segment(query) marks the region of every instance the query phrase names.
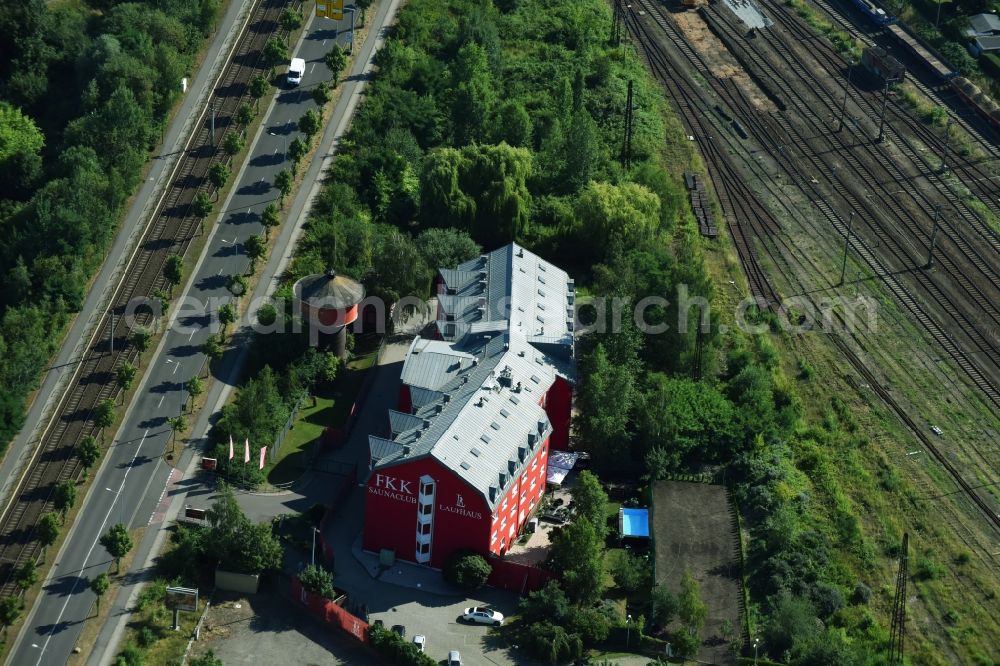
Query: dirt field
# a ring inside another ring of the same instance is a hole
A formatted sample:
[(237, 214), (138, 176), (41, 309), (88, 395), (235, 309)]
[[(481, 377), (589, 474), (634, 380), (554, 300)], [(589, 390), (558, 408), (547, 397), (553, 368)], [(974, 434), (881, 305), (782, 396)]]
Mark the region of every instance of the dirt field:
[(698, 655), (699, 660), (712, 663), (735, 663), (724, 635), (723, 626), (727, 620), (738, 637), (740, 624), (738, 543), (734, 533), (725, 490), (722, 486), (662, 480), (655, 485), (653, 491), (652, 534), (655, 552), (656, 583), (676, 592), (686, 569), (699, 582), (702, 598), (708, 609), (708, 617), (702, 633), (703, 643)]

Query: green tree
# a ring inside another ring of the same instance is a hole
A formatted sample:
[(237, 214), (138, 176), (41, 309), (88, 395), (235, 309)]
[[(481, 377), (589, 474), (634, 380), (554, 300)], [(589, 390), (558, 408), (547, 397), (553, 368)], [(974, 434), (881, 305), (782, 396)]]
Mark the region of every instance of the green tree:
[[(197, 218), (199, 227), (204, 231), (205, 229), (205, 218), (212, 214), (212, 199), (204, 192), (198, 192), (194, 197), (194, 201), (191, 202), (191, 214)], [(211, 178), (211, 174), (208, 176)]]
[(676, 470), (687, 455), (695, 453), (702, 459), (713, 461), (721, 459), (729, 453), (733, 438), (732, 428), (733, 416), (732, 405), (714, 385), (681, 377), (672, 377), (659, 373), (650, 373), (647, 378), (647, 389), (642, 397), (637, 411), (639, 438), (647, 452), (658, 444), (670, 444), (661, 448), (669, 457), (669, 467)]
[(209, 359), (210, 363), (217, 361), (222, 357), (224, 350), (222, 343), (222, 336), (219, 334), (210, 334), (202, 345), (201, 350)]
[(519, 239), (527, 233), (532, 205), (532, 201), (527, 182), (532, 172), (533, 159), (530, 150), (501, 145), (472, 145), (463, 149), (464, 167), (461, 179), (462, 190), (475, 202), (474, 225), (470, 235), (485, 247), (497, 246)]
[(279, 39), (275, 38), (271, 38), (266, 43), (263, 50), (263, 53), (266, 64), (271, 68), (272, 74), (275, 67), (284, 63), (289, 60), (288, 50), (286, 44)]
[(621, 460), (627, 453), (626, 446), (631, 436), (632, 421), (631, 416), (636, 394), (634, 374), (629, 369), (611, 362), (602, 342), (598, 343), (592, 352), (584, 356), (581, 363), (582, 377), (578, 391), (578, 414), (575, 420), (575, 425), (579, 432), (585, 449), (601, 461)]
[(270, 88), (270, 84), (265, 77), (258, 75), (251, 80), (249, 86), (249, 95), (253, 98), (255, 105), (255, 109), (259, 111), (259, 101), (266, 95)]
[(321, 107), (325, 106), (332, 98), (332, 94), (328, 85), (324, 82), (320, 82), (313, 90), (312, 95), (313, 99), (318, 106)]
[(243, 149), (245, 145), (245, 139), (237, 130), (230, 130), (224, 137), (222, 146), (226, 154), (232, 157), (240, 153)]
[(84, 469), (84, 479), (90, 469), (94, 466), (99, 459), (101, 454), (100, 446), (94, 437), (87, 435), (76, 449), (76, 455)]
[(5, 596), (0, 599), (0, 622), (3, 626), (4, 634), (4, 638), (6, 641), (8, 627), (16, 622), (21, 614), (21, 603), (18, 598), (10, 596)]
[(566, 151), (565, 170), (561, 178), (567, 192), (577, 192), (593, 179), (599, 166), (606, 163), (606, 158), (602, 153), (603, 148), (599, 131), (596, 123), (586, 108), (581, 108), (573, 114), (566, 136)]
[[(425, 297), (428, 289), (430, 272), (411, 238), (392, 227), (383, 224), (378, 229), (374, 244), (372, 267), (366, 278), (370, 293), (384, 299), (388, 303), (395, 302), (404, 296)], [(398, 270), (400, 266), (408, 267), (405, 271)]]
[(496, 102), (497, 88), (488, 60), (486, 51), (477, 43), (471, 42), (462, 46), (458, 51), (453, 68), (454, 100), (452, 104), (452, 120), (454, 127), (455, 145), (460, 146), (484, 139), (487, 124)]
[(697, 636), (704, 625), (708, 613), (707, 607), (701, 599), (699, 583), (691, 576), (689, 571), (685, 571), (681, 584), (681, 590), (677, 598), (677, 614), (679, 619), (692, 634)]
[(599, 539), (603, 541), (607, 532), (608, 508), (608, 497), (597, 476), (588, 470), (583, 470), (579, 474), (577, 482), (571, 490), (576, 515), (591, 522)]
[(96, 611), (99, 616), (100, 610), (100, 605), (103, 595), (107, 592), (110, 587), (110, 580), (107, 573), (102, 573), (91, 579), (89, 586), (91, 590), (96, 596)]
[(122, 403), (124, 404), (125, 395), (130, 389), (135, 379), (137, 372), (137, 367), (126, 361), (116, 370), (116, 380), (117, 384), (122, 390)]
[(644, 186), (628, 182), (617, 185), (603, 182), (590, 182), (581, 190), (576, 208), (576, 214), (579, 221), (581, 235), (589, 245), (597, 250), (610, 247), (612, 243), (619, 243), (625, 247), (637, 247), (646, 245), (653, 237), (659, 226), (660, 201), (657, 195)]
[(274, 181), (274, 185), (280, 192), (279, 205), (283, 208), (284, 199), (291, 191), (293, 184), (293, 178), (292, 173), (287, 170), (283, 169), (276, 174)]
[(318, 133), (322, 126), (322, 120), (319, 114), (314, 109), (309, 109), (301, 116), (298, 122), (298, 129), (306, 135), (307, 139), (311, 139), (314, 135)]
[(236, 109), (235, 117), (237, 124), (243, 127), (247, 127), (254, 119), (256, 115), (255, 108), (248, 103), (244, 102)]
[(250, 261), (250, 265), (249, 272), (251, 275), (255, 273), (256, 266), (258, 261), (266, 256), (267, 250), (267, 244), (263, 237), (255, 234), (248, 237), (244, 244), (244, 249)]
[(185, 383), (185, 388), (189, 394), (190, 398), (190, 408), (193, 412), (194, 404), (198, 396), (204, 392), (204, 384), (201, 378), (197, 376), (194, 376)]
[(426, 226), (449, 226), (472, 230), (476, 206), (474, 199), (462, 190), (461, 178), (468, 169), (466, 160), (461, 151), (453, 148), (439, 148), (428, 153), (423, 162), (420, 180), (421, 206), (421, 216)]
[(332, 87), (336, 87), (339, 83), (339, 78), (343, 70), (347, 63), (347, 56), (342, 47), (335, 44), (331, 49), (324, 57), (324, 62), (332, 74)]
[(326, 599), (333, 599), (334, 595), (333, 580), (331, 574), (325, 569), (310, 563), (299, 575), (300, 582), (304, 589), (312, 593), (320, 596)]
[(218, 315), (220, 323), (223, 327), (219, 337), (224, 337), (229, 325), (235, 323), (236, 319), (236, 306), (232, 303), (226, 303), (219, 308)]
[(671, 593), (664, 586), (658, 585), (652, 589), (650, 597), (649, 608), (647, 616), (649, 621), (653, 627), (661, 628), (667, 626), (673, 619), (677, 612), (678, 604), (676, 596)]
[[(231, 175), (229, 167), (225, 163), (219, 162), (212, 166), (209, 172), (209, 179), (215, 191), (217, 198), (219, 192), (226, 184)], [(210, 207), (204, 216), (195, 215), (199, 217), (205, 217), (212, 211)]]
[(43, 515), (36, 526), (36, 536), (41, 544), (43, 557), (47, 548), (53, 545), (58, 537), (60, 529), (60, 519), (57, 513), (53, 512), (48, 512)]
[(212, 508), (206, 513), (211, 527), (207, 542), (211, 556), (229, 571), (250, 574), (257, 574), (280, 567), (283, 551), (280, 543), (272, 532), (270, 524), (253, 524), (243, 513), (235, 499), (231, 488), (226, 484), (222, 484)]
[(463, 590), (470, 591), (478, 589), (484, 585), (492, 571), (491, 565), (479, 554), (466, 551), (456, 551), (449, 556), (442, 570), (443, 575), (446, 581)]
[(69, 510), (74, 506), (76, 499), (76, 487), (73, 481), (69, 480), (64, 480), (56, 485), (54, 495), (54, 505), (56, 509), (60, 514), (63, 521), (64, 522)]
[(187, 418), (182, 414), (175, 417), (168, 418), (167, 420), (172, 432), (172, 438), (171, 442), (172, 446), (172, 455), (175, 448), (177, 435), (185, 431), (188, 426)]
[(286, 44), (292, 32), (293, 32), (301, 27), (303, 23), (303, 16), (300, 12), (291, 8), (287, 8), (281, 13), (279, 21), (282, 29), (289, 33), (286, 37)]
[(453, 268), (459, 264), (479, 256), (482, 252), (482, 248), (466, 233), (457, 229), (445, 228), (432, 228), (421, 232), (415, 239), (416, 246), (427, 266), (433, 269), (449, 267)]
[(21, 110), (4, 102), (0, 102), (0, 185), (7, 196), (27, 190), (40, 173), (42, 164), (40, 152), (45, 142), (44, 137), (32, 118), (23, 114)]
[(26, 590), (33, 586), (39, 579), (36, 563), (34, 559), (28, 559), (16, 570), (15, 577), (16, 583), (22, 590)]
[(105, 440), (105, 429), (109, 427), (114, 423), (115, 415), (115, 404), (111, 399), (106, 399), (99, 402), (94, 413), (94, 420), (95, 426), (99, 428), (102, 444)]
[(152, 338), (152, 331), (143, 327), (137, 327), (133, 329), (130, 341), (136, 348), (139, 353), (137, 358), (137, 362), (141, 367), (141, 360), (142, 356), (148, 349), (151, 344)]
[(308, 152), (309, 148), (308, 144), (297, 136), (288, 146), (288, 155), (293, 164), (293, 173), (296, 172), (300, 162)]
[(270, 230), (280, 225), (280, 216), (277, 208), (273, 203), (269, 203), (262, 212), (260, 221), (264, 229), (265, 236), (265, 240), (269, 239)]
[(100, 537), (100, 544), (105, 548), (115, 561), (116, 567), (116, 572), (120, 572), (120, 561), (133, 547), (133, 541), (124, 524), (120, 523), (116, 523), (105, 534)]
[(169, 290), (172, 295), (174, 287), (180, 284), (183, 278), (183, 260), (181, 256), (176, 254), (172, 254), (167, 259), (164, 265), (163, 274), (169, 285)]
[(531, 148), (533, 133), (533, 125), (530, 117), (521, 102), (511, 100), (502, 105), (498, 113), (498, 119), (495, 129), (496, 134), (495, 143), (505, 142), (511, 146)]
[(582, 606), (589, 605), (601, 597), (604, 587), (603, 544), (590, 520), (578, 519), (566, 526), (553, 530), (550, 537), (551, 545), (548, 561), (549, 570), (559, 572), (564, 588), (571, 600)]
[(158, 312), (154, 312), (154, 314), (157, 319), (167, 313), (169, 309), (169, 297), (167, 293), (160, 289), (156, 289), (151, 293), (151, 298), (156, 301), (156, 305), (158, 306)]
[(617, 586), (628, 595), (632, 595), (648, 585), (649, 579), (649, 571), (646, 561), (628, 551), (616, 551), (612, 553), (614, 557), (611, 563), (611, 574)]
[(229, 290), (232, 295), (238, 298), (247, 293), (249, 283), (246, 277), (242, 275), (231, 275), (227, 280), (227, 290)]

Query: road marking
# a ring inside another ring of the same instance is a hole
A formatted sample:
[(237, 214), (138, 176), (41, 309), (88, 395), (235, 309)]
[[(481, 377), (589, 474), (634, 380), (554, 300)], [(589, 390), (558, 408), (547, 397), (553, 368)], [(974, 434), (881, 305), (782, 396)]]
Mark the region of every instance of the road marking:
[(278, 150), (276, 147), (275, 150), (274, 149), (273, 154), (277, 154)]
[(315, 68), (315, 61), (310, 68), (309, 74), (310, 73), (311, 75)]
[[(144, 433), (133, 457), (125, 472), (121, 485), (116, 494), (116, 499), (109, 508), (96, 537), (86, 555), (80, 570), (85, 570), (93, 551), (104, 533), (104, 528), (113, 511), (127, 480), (128, 475), (133, 467), (149, 431), (148, 428)], [(69, 603), (76, 591), (82, 578), (76, 577), (57, 618), (40, 649), (40, 654), (35, 666), (40, 666), (47, 645), (61, 623), (64, 614)]]
[(193, 336), (196, 331), (194, 330), (192, 330), (189, 336), (189, 342), (193, 337)]
[(157, 406), (158, 408), (161, 406), (165, 396), (160, 395), (162, 396), (161, 397), (159, 401)]
[(173, 370), (172, 374), (176, 374), (177, 369), (181, 366), (180, 365), (179, 363), (175, 363), (174, 372)]
[(222, 271), (221, 267), (217, 273), (217, 275), (221, 275)]

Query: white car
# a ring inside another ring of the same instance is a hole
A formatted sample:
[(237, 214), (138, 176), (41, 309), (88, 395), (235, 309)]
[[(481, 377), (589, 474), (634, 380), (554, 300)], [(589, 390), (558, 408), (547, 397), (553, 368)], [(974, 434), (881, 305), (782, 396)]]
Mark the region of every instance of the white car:
[(503, 624), (504, 616), (500, 613), (487, 607), (473, 607), (466, 608), (463, 617), (465, 621), (469, 622), (499, 626)]
[(462, 666), (460, 654), (457, 650), (451, 650), (448, 655), (447, 666)]
[(425, 652), (426, 646), (426, 638), (423, 634), (418, 634), (413, 637), (412, 641), (414, 645), (416, 645), (420, 652)]

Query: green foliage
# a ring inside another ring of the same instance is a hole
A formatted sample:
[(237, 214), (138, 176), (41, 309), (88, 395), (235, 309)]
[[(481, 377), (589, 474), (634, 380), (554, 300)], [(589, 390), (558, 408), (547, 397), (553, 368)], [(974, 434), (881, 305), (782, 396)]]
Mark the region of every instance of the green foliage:
[(466, 233), (456, 229), (442, 228), (432, 228), (422, 232), (414, 239), (417, 249), (424, 261), (425, 265), (433, 270), (441, 268), (451, 268), (472, 259), (481, 254), (482, 248)]
[(100, 429), (102, 440), (103, 442), (105, 429), (114, 423), (115, 415), (115, 405), (112, 400), (108, 399), (99, 402), (94, 413), (94, 425)]
[(493, 569), (490, 565), (480, 554), (464, 551), (456, 551), (447, 558), (442, 571), (445, 580), (463, 590), (470, 591), (478, 589), (484, 585)]
[(230, 487), (224, 483), (220, 485), (214, 505), (208, 511), (206, 516), (211, 526), (209, 533), (203, 542), (208, 555), (227, 571), (248, 574), (258, 574), (281, 567), (282, 545), (272, 533), (270, 524), (253, 524), (241, 510)]
[(238, 274), (229, 276), (226, 282), (226, 288), (234, 297), (238, 298), (246, 294), (249, 286), (249, 282), (245, 276), (241, 274)]
[(585, 449), (600, 461), (621, 459), (626, 452), (623, 448), (630, 438), (633, 425), (630, 413), (638, 397), (634, 374), (629, 368), (613, 362), (602, 343), (598, 343), (595, 348), (580, 360), (581, 378), (577, 394), (578, 413), (575, 424)]
[(8, 627), (18, 620), (22, 611), (21, 603), (18, 598), (10, 596), (0, 597), (0, 625), (2, 625), (4, 630), (4, 636), (6, 639)]
[(233, 130), (226, 133), (222, 143), (223, 149), (227, 155), (234, 156), (242, 151), (246, 144), (244, 137), (237, 131)]
[(647, 617), (652, 627), (657, 628), (662, 628), (668, 625), (676, 615), (678, 610), (678, 599), (663, 586), (657, 585), (651, 592)]
[(163, 274), (169, 285), (171, 293), (174, 287), (180, 284), (183, 279), (183, 259), (180, 255), (172, 254), (167, 259), (163, 268)]
[(193, 410), (194, 402), (200, 394), (201, 395), (204, 391), (204, 383), (200, 377), (194, 376), (189, 379), (185, 384), (184, 388), (188, 392), (191, 399), (191, 406)]
[(211, 214), (213, 208), (211, 199), (207, 193), (203, 191), (199, 191), (196, 195), (193, 201), (191, 210), (193, 215), (200, 221), (202, 221)]
[(328, 85), (324, 82), (320, 82), (312, 91), (312, 96), (315, 103), (321, 107), (325, 106), (332, 98), (332, 94)]
[(533, 653), (551, 664), (561, 664), (581, 657), (583, 653), (583, 640), (578, 634), (570, 633), (563, 627), (544, 620), (528, 627), (524, 642), (526, 647)]
[(213, 650), (209, 649), (205, 654), (191, 658), (188, 662), (188, 666), (224, 666), (223, 661), (215, 656)]
[(368, 630), (368, 642), (372, 649), (381, 656), (386, 663), (395, 664), (402, 666), (435, 666), (438, 662), (428, 655), (422, 652), (412, 643), (407, 641), (394, 632), (377, 625), (371, 625)]
[(105, 534), (100, 537), (100, 543), (105, 548), (115, 561), (116, 565), (116, 571), (120, 571), (120, 561), (132, 548), (134, 544), (132, 539), (123, 523), (116, 523)]
[(100, 447), (96, 439), (92, 436), (86, 436), (76, 450), (76, 455), (84, 469), (88, 470), (94, 466), (99, 459), (101, 454)]
[(53, 512), (48, 512), (42, 516), (35, 528), (35, 534), (43, 546), (43, 550), (54, 544), (59, 535), (60, 527), (60, 519), (57, 513)]
[(627, 594), (631, 595), (649, 586), (651, 572), (646, 560), (627, 551), (614, 551), (610, 572), (617, 586)]
[(53, 497), (54, 506), (61, 515), (64, 521), (68, 512), (75, 504), (77, 495), (75, 483), (71, 480), (65, 480), (57, 483)]
[(310, 564), (304, 568), (298, 577), (303, 588), (311, 593), (316, 594), (326, 599), (333, 599), (334, 595), (333, 580), (331, 574), (325, 569), (316, 565)]
[(267, 247), (265, 239), (259, 235), (251, 235), (244, 243), (244, 249), (250, 261), (250, 274), (254, 273), (257, 261), (265, 257), (267, 252)]
[(294, 180), (291, 172), (285, 169), (281, 169), (275, 176), (274, 181), (274, 187), (278, 189), (280, 193), (280, 200), (283, 205), (284, 198), (291, 192)]
[[(230, 168), (225, 164), (220, 162), (213, 165), (209, 172), (209, 179), (211, 183), (216, 190), (222, 189), (226, 184), (231, 175)], [(200, 218), (206, 217), (211, 211), (211, 206), (204, 215), (195, 212), (196, 216)]]
[(236, 306), (232, 303), (225, 303), (219, 307), (218, 314), (219, 321), (223, 328), (223, 334), (230, 324), (236, 323), (237, 315)]
[(96, 595), (98, 612), (99, 612), (100, 602), (102, 597), (108, 590), (110, 586), (110, 579), (106, 573), (101, 573), (90, 580), (89, 586), (91, 591)]
[(281, 26), (285, 31), (292, 32), (301, 27), (304, 19), (302, 13), (291, 8), (286, 8), (280, 16), (279, 21)]
[(263, 209), (261, 216), (261, 223), (264, 228), (265, 235), (265, 239), (269, 238), (269, 234), (271, 229), (279, 225), (281, 221), (278, 209), (272, 202)]
[(608, 497), (602, 486), (598, 477), (588, 470), (584, 470), (579, 473), (576, 484), (572, 487), (571, 492), (577, 519), (584, 519), (590, 522), (599, 540), (603, 542), (607, 532)]
[(123, 392), (123, 403), (124, 401), (124, 393), (130, 390), (137, 374), (138, 368), (125, 360), (116, 372), (116, 382)]
[(599, 599), (604, 590), (604, 544), (590, 520), (581, 517), (566, 526), (553, 530), (550, 537), (551, 545), (547, 565), (550, 570), (558, 573), (571, 600), (580, 605), (590, 604)]
[(319, 114), (314, 109), (308, 109), (300, 118), (298, 124), (298, 129), (306, 135), (306, 137), (311, 139), (322, 127), (322, 120)]
[(699, 584), (691, 575), (689, 571), (685, 571), (681, 584), (681, 590), (677, 598), (677, 614), (679, 619), (692, 634), (697, 635), (703, 626), (707, 617), (707, 607), (701, 599)]
[(201, 350), (211, 361), (219, 360), (225, 351), (222, 345), (222, 340), (220, 334), (211, 334), (202, 345)]
[(259, 111), (259, 101), (270, 89), (270, 84), (265, 77), (258, 75), (251, 80), (249, 86), (249, 93), (255, 102), (255, 108)]
[(288, 49), (285, 43), (276, 38), (271, 38), (265, 44), (263, 50), (264, 61), (273, 69), (279, 65), (286, 63), (289, 59)]
[(34, 559), (28, 559), (15, 571), (15, 579), (18, 585), (22, 590), (26, 590), (32, 586), (38, 581), (39, 577), (36, 564)]
[(332, 87), (336, 87), (339, 82), (339, 78), (343, 70), (347, 63), (347, 56), (343, 48), (335, 44), (331, 49), (324, 57), (324, 62), (332, 74)]

